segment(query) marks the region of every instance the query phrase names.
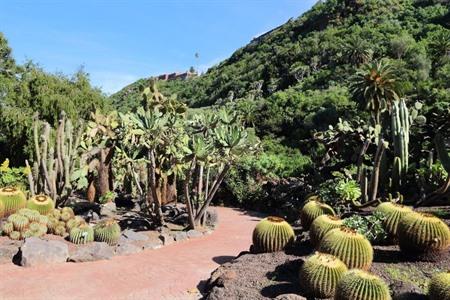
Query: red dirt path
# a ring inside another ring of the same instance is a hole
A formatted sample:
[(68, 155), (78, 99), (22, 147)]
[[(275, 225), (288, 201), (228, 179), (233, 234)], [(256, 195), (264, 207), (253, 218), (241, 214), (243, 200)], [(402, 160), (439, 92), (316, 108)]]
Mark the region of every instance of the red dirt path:
[(195, 297), (188, 292), (194, 290), (200, 281), (207, 279), (212, 271), (219, 265), (230, 260), (242, 251), (248, 250), (251, 243), (251, 233), (258, 219), (239, 210), (217, 207), (220, 222), (218, 227), (211, 235), (187, 241), (166, 246), (156, 250), (148, 250), (132, 255), (114, 257), (110, 260), (84, 263), (66, 263), (27, 268), (11, 265), (4, 265), (0, 267), (0, 299), (65, 299), (191, 299)]

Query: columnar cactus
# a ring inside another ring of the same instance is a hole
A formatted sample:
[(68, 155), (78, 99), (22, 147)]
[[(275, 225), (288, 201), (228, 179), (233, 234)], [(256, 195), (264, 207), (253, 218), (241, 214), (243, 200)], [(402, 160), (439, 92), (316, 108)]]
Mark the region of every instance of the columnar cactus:
[(69, 237), (70, 241), (75, 244), (84, 244), (95, 241), (94, 240), (94, 233), (93, 228), (86, 224), (80, 225), (82, 226), (72, 228), (70, 232)]
[(434, 275), (433, 275), (430, 281), (428, 288), (428, 295), (430, 300), (437, 300), (450, 299), (450, 271), (446, 271), (448, 272), (438, 273)]
[(410, 123), (409, 112), (404, 99), (393, 102), (391, 118), (391, 129), (395, 154), (397, 162), (396, 163), (400, 169), (400, 174), (394, 179), (399, 181), (394, 183), (397, 187), (401, 183), (401, 179), (406, 173), (408, 168), (409, 146), (409, 137)]
[(398, 225), (401, 218), (407, 214), (412, 212), (411, 208), (406, 206), (390, 202), (385, 202), (378, 205), (375, 211), (380, 213), (384, 215), (385, 219), (383, 220), (383, 224), (386, 231), (393, 238), (397, 238)]
[(317, 298), (329, 298), (333, 296), (338, 282), (347, 271), (346, 265), (338, 258), (332, 255), (317, 252), (308, 258), (304, 263), (300, 269), (300, 286), (305, 293), (309, 296)]
[(256, 226), (253, 232), (253, 248), (255, 252), (263, 253), (266, 252), (274, 252), (283, 250), (286, 246), (294, 241), (295, 237), (294, 231), (290, 225), (283, 218), (275, 217), (271, 216), (264, 219), (259, 222)]
[(346, 264), (349, 269), (357, 268), (365, 270), (369, 269), (373, 260), (373, 250), (369, 241), (362, 235), (351, 229), (344, 227), (340, 227), (329, 231), (322, 239), (318, 247), (318, 251), (331, 254), (339, 258)]
[(19, 189), (12, 187), (7, 187), (5, 188), (1, 188), (0, 191), (0, 202), (2, 202), (4, 207), (4, 216), (8, 216), (14, 213), (20, 209), (26, 206), (26, 197), (24, 193)]
[(109, 243), (107, 244), (112, 245), (118, 244), (117, 243), (121, 234), (121, 229), (117, 221), (113, 220), (105, 220), (98, 223), (98, 224), (94, 226), (94, 238), (96, 241)]
[(405, 215), (400, 221), (398, 228), (398, 238), (401, 251), (416, 255), (421, 255), (423, 254), (431, 258), (434, 254), (438, 254), (447, 250), (450, 245), (450, 229), (443, 221), (431, 214), (414, 212)]
[(324, 215), (319, 216), (312, 222), (309, 233), (310, 240), (312, 245), (317, 245), (325, 235), (327, 233), (331, 230), (337, 228), (341, 227), (343, 224), (342, 220), (336, 216)]
[(305, 230), (309, 230), (309, 228), (314, 219), (321, 215), (327, 214), (330, 215), (335, 215), (335, 213), (333, 209), (328, 205), (316, 200), (309, 200), (303, 207), (300, 213), (301, 224)]
[(386, 283), (379, 277), (362, 270), (355, 269), (347, 272), (337, 284), (334, 300), (391, 300), (390, 292)]
[(43, 215), (47, 215), (53, 211), (54, 207), (54, 202), (50, 197), (43, 195), (39, 195), (32, 197), (28, 200), (27, 205), (28, 208), (38, 211), (39, 213)]

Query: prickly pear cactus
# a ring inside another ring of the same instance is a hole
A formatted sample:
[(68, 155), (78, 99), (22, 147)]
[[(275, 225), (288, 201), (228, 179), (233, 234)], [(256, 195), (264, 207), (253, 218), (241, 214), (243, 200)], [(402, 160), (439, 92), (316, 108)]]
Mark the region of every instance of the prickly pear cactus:
[(443, 221), (431, 214), (414, 212), (406, 215), (401, 219), (398, 228), (398, 238), (401, 251), (415, 255), (425, 255), (424, 258), (426, 257), (433, 258), (434, 255), (444, 253), (450, 246), (450, 229)]
[(407, 214), (412, 212), (411, 208), (406, 206), (390, 202), (383, 202), (377, 206), (375, 211), (381, 213), (386, 217), (383, 221), (383, 225), (387, 233), (393, 238), (397, 238), (398, 225), (401, 218)]
[(281, 251), (288, 245), (294, 241), (295, 235), (293, 230), (289, 223), (286, 222), (283, 218), (275, 217), (271, 216), (264, 219), (259, 222), (256, 226), (253, 232), (253, 251), (260, 253)]
[(109, 243), (109, 245), (113, 245), (117, 244), (121, 234), (121, 229), (117, 221), (113, 220), (106, 220), (100, 222), (96, 225), (94, 227), (94, 238), (96, 241)]
[(5, 188), (1, 188), (0, 191), (0, 202), (2, 202), (4, 207), (4, 216), (8, 216), (14, 213), (20, 209), (26, 206), (26, 197), (24, 193), (19, 189), (12, 187), (7, 187)]
[(70, 241), (75, 244), (84, 244), (95, 241), (94, 240), (94, 233), (93, 228), (86, 224), (85, 224), (78, 227), (75, 227), (71, 229), (69, 236)]
[(343, 261), (349, 269), (357, 268), (359, 269), (368, 270), (372, 264), (373, 258), (373, 249), (369, 241), (362, 235), (351, 229), (344, 227), (340, 227), (329, 231), (323, 238), (319, 244), (318, 251), (334, 255)]
[(329, 298), (333, 296), (338, 282), (347, 271), (346, 265), (338, 258), (332, 255), (316, 252), (315, 254), (306, 259), (306, 260), (300, 269), (300, 286), (304, 293), (311, 297), (320, 298)]
[(321, 240), (330, 230), (341, 227), (343, 224), (342, 220), (336, 216), (324, 215), (319, 216), (312, 222), (309, 233), (310, 241), (312, 245), (318, 245)]
[(434, 275), (433, 275), (430, 281), (428, 288), (428, 295), (430, 300), (437, 300), (450, 299), (450, 271), (446, 271), (448, 272), (438, 273)]
[(390, 292), (388, 286), (382, 279), (375, 275), (369, 273), (362, 270), (355, 269), (347, 272), (337, 284), (334, 300), (391, 300)]
[(41, 215), (47, 215), (51, 213), (53, 211), (54, 207), (54, 201), (49, 197), (45, 195), (38, 195), (33, 197), (32, 197), (28, 200), (27, 205), (28, 208), (34, 210), (38, 211)]
[(335, 215), (335, 213), (333, 209), (328, 205), (316, 200), (310, 200), (305, 204), (300, 212), (300, 217), (301, 223), (303, 227), (305, 230), (309, 230), (311, 224), (314, 220), (316, 218), (321, 215), (327, 214), (330, 215)]

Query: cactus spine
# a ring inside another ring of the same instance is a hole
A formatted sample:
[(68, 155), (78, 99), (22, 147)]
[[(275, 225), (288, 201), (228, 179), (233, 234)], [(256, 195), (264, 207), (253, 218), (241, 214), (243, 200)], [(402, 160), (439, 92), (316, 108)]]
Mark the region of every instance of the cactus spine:
[(312, 222), (309, 233), (310, 240), (312, 245), (318, 245), (321, 240), (330, 230), (341, 227), (343, 224), (342, 220), (339, 217), (326, 215), (319, 216)]
[(317, 252), (308, 258), (304, 263), (300, 269), (300, 285), (303, 291), (311, 297), (320, 298), (328, 298), (333, 296), (338, 282), (347, 271), (346, 265), (339, 259), (332, 255)]
[(4, 188), (0, 188), (0, 202), (2, 202), (4, 207), (4, 215), (7, 216), (14, 213), (20, 209), (26, 206), (26, 197), (24, 193), (20, 190), (16, 188), (12, 187), (8, 187)]
[(37, 195), (39, 196), (35, 196), (31, 197), (27, 203), (27, 207), (30, 209), (38, 211), (40, 214), (45, 215), (49, 214), (54, 208), (54, 204), (53, 200), (49, 197), (44, 195)]
[(310, 200), (304, 205), (300, 213), (300, 217), (301, 223), (303, 227), (305, 230), (309, 230), (310, 226), (314, 220), (316, 218), (321, 215), (327, 214), (331, 215), (335, 215), (335, 213), (333, 209), (328, 205), (321, 202), (317, 200)]
[(340, 227), (329, 231), (323, 238), (320, 243), (318, 249), (321, 252), (331, 254), (339, 258), (346, 264), (349, 269), (357, 268), (365, 270), (369, 269), (373, 260), (373, 250), (369, 241), (362, 235), (351, 229), (344, 227)]
[(385, 219), (383, 220), (383, 224), (385, 229), (391, 237), (395, 239), (397, 237), (398, 225), (402, 217), (408, 213), (412, 213), (412, 209), (406, 206), (390, 202), (383, 202), (377, 206), (375, 211), (380, 213), (384, 215)]
[(433, 215), (424, 213), (412, 212), (401, 218), (398, 228), (398, 238), (401, 251), (416, 255), (425, 255), (425, 257), (433, 258), (433, 254), (438, 254), (447, 250), (450, 245), (450, 229), (443, 221)]
[(379, 277), (364, 271), (355, 269), (347, 272), (337, 284), (334, 300), (391, 300), (390, 292), (386, 283)]
[(256, 226), (253, 232), (253, 246), (254, 251), (259, 253), (270, 252), (274, 252), (283, 250), (286, 246), (293, 242), (295, 238), (294, 232), (292, 228), (284, 219), (277, 217), (270, 216), (264, 219), (259, 222)]
[(438, 273), (434, 275), (433, 275), (430, 281), (428, 289), (428, 295), (430, 300), (437, 300), (450, 299), (450, 271), (446, 271), (448, 272)]
[(94, 226), (94, 238), (96, 241), (109, 243), (109, 245), (113, 245), (117, 244), (121, 234), (121, 229), (117, 221), (111, 220), (100, 221), (97, 225)]

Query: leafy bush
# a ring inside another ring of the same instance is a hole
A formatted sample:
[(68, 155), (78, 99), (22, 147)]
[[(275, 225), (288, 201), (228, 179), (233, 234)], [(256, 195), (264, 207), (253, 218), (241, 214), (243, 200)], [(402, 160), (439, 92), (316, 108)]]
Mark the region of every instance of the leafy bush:
[(347, 201), (353, 202), (360, 198), (362, 194), (359, 184), (354, 180), (344, 179), (340, 179), (342, 180), (339, 180), (336, 186), (336, 192), (342, 200)]
[(10, 168), (8, 158), (0, 166), (0, 188), (9, 186), (18, 187), (22, 189), (22, 190), (26, 188), (27, 184), (27, 176), (30, 171), (28, 168), (20, 167), (22, 168)]
[(378, 244), (382, 243), (387, 240), (388, 236), (383, 226), (383, 220), (384, 216), (379, 213), (375, 213), (372, 215), (365, 216), (355, 215), (350, 217), (343, 220), (343, 225), (350, 228), (355, 230), (366, 237), (371, 243)]

